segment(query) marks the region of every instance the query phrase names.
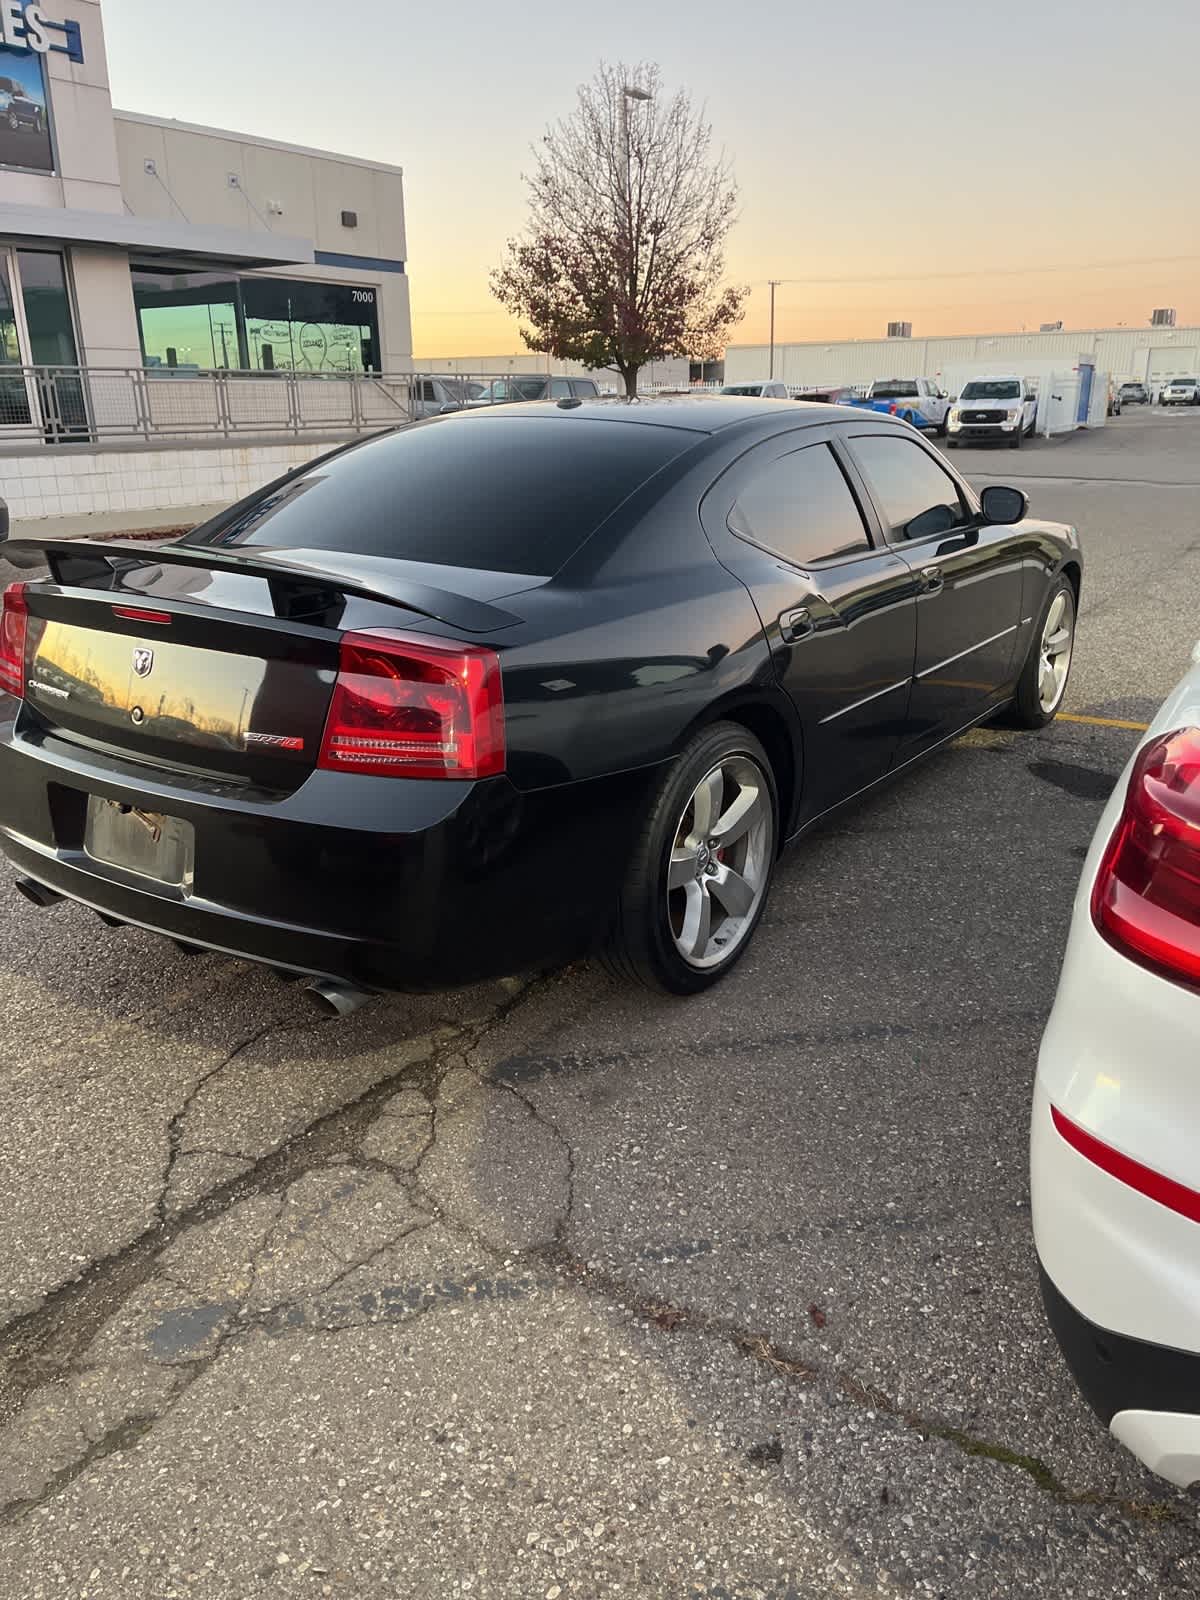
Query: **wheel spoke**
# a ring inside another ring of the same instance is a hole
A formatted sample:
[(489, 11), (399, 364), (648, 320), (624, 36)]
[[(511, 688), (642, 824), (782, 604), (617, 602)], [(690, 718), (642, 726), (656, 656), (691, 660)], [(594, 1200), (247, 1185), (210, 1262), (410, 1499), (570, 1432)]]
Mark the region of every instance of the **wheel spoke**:
[(745, 877), (722, 863), (709, 880), (710, 893), (718, 899), (730, 916), (741, 917), (747, 915), (753, 906), (755, 899), (755, 891)]
[(1069, 628), (1063, 627), (1046, 637), (1044, 644), (1044, 648), (1047, 654), (1053, 657), (1057, 657), (1066, 651), (1071, 641), (1071, 636)]
[(718, 847), (725, 848), (736, 842), (757, 822), (761, 814), (762, 798), (758, 788), (747, 785), (739, 789), (736, 797), (720, 816), (713, 827), (711, 837), (717, 841)]
[(705, 955), (711, 934), (712, 904), (706, 885), (694, 878), (687, 886), (684, 919), (678, 942), (685, 955), (697, 960)]
[(1053, 668), (1049, 663), (1044, 663), (1042, 669), (1039, 680), (1039, 692), (1043, 709), (1048, 709), (1052, 705), (1058, 691), (1058, 680)]
[(1044, 638), (1057, 629), (1065, 611), (1066, 601), (1065, 593), (1060, 592), (1055, 598), (1048, 612), (1043, 634)]
[(692, 835), (702, 840), (711, 836), (713, 827), (720, 813), (724, 787), (721, 769), (715, 769), (702, 780), (692, 796), (693, 818)]
[(696, 879), (696, 851), (688, 846), (677, 845), (671, 855), (668, 873), (668, 889), (673, 890), (686, 887)]

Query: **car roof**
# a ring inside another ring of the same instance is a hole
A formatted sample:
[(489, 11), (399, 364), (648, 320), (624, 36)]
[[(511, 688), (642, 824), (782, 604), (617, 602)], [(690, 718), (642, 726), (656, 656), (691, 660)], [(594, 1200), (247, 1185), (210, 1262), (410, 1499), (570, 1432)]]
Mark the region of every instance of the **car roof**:
[(527, 402), (516, 408), (486, 407), (457, 415), (463, 421), (481, 421), (491, 416), (568, 417), (671, 427), (709, 434), (755, 417), (774, 417), (801, 420), (806, 424), (864, 419), (861, 411), (821, 403), (722, 395), (707, 393), (701, 395), (655, 396), (630, 401), (621, 396), (578, 402)]

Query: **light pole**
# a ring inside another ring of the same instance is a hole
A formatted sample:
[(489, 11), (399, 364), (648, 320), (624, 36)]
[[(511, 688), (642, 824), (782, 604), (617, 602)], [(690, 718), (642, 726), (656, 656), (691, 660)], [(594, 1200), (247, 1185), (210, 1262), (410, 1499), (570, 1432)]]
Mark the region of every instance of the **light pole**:
[(769, 367), (768, 378), (773, 380), (774, 374), (775, 342), (775, 289), (784, 280), (768, 280), (770, 295), (770, 322), (769, 345)]

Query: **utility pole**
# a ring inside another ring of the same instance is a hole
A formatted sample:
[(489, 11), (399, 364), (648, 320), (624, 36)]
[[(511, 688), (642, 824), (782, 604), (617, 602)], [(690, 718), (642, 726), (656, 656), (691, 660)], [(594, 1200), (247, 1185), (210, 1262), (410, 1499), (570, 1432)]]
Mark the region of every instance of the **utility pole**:
[(768, 280), (770, 295), (770, 324), (769, 347), (769, 367), (768, 378), (774, 378), (775, 342), (775, 295), (776, 287), (781, 284), (783, 280)]

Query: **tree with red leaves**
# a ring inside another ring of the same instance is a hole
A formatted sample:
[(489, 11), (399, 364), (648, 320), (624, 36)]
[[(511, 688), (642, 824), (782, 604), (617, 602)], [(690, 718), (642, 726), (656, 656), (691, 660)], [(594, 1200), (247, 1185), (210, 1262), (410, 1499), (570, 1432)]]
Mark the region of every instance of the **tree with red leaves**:
[(741, 319), (745, 287), (722, 285), (725, 240), (736, 216), (737, 192), (727, 158), (712, 152), (712, 129), (681, 90), (665, 99), (656, 64), (602, 66), (593, 81), (580, 87), (575, 114), (549, 127), (536, 154), (536, 169), (527, 181), (531, 214), (523, 237), (509, 241), (506, 262), (490, 276), (494, 295), (522, 320), (521, 335), (529, 348), (596, 368), (613, 367), (622, 375), (628, 397), (636, 397), (638, 373), (648, 362), (678, 356), (711, 360), (721, 353), (728, 330)]

